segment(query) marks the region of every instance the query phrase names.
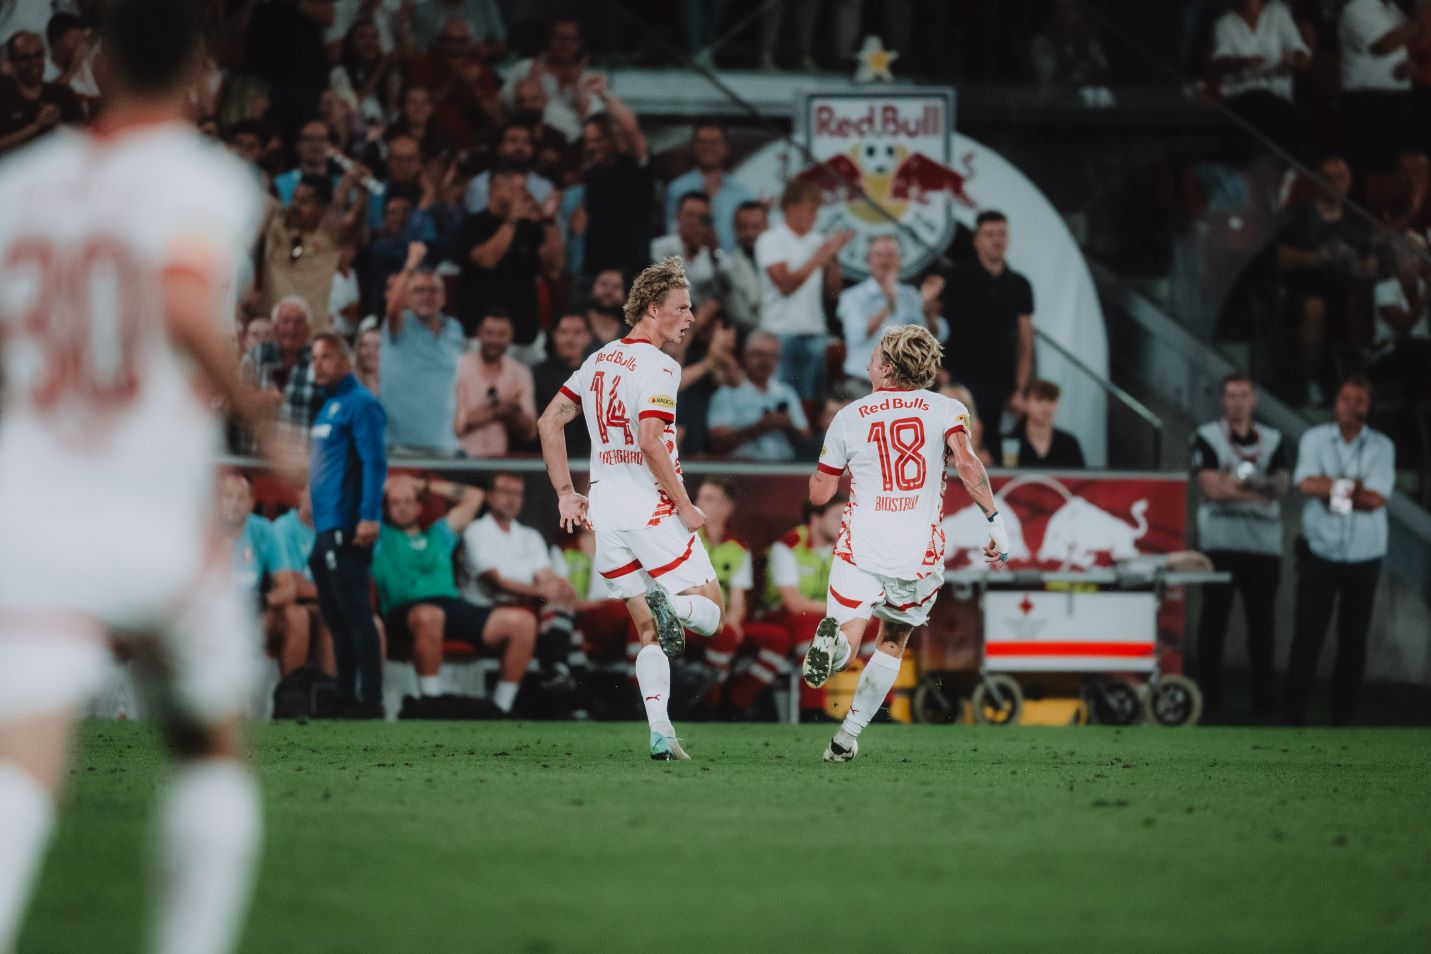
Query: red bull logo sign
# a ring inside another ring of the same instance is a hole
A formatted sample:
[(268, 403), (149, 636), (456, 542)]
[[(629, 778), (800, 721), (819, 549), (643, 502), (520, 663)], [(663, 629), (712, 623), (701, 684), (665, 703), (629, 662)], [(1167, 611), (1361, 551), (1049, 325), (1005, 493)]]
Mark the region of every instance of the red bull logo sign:
[(946, 88), (904, 91), (812, 94), (806, 98), (803, 115), (812, 164), (798, 176), (819, 186), (827, 197), (817, 228), (824, 233), (848, 228), (857, 234), (840, 255), (841, 266), (851, 278), (867, 275), (866, 253), (871, 238), (891, 234), (901, 243), (904, 276), (913, 274), (928, 266), (934, 251), (946, 247), (955, 233), (954, 203), (977, 208), (965, 186), (975, 173), (972, 161), (967, 155), (957, 167), (949, 149), (954, 125), (954, 92)]

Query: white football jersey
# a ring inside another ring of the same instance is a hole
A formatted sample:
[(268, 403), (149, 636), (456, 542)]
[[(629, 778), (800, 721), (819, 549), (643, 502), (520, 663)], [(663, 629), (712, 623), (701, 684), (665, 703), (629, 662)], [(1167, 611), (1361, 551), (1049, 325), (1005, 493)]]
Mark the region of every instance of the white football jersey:
[(645, 461), (637, 439), (640, 419), (655, 418), (665, 422), (664, 443), (678, 475), (682, 474), (676, 443), (675, 417), (681, 374), (680, 365), (646, 339), (625, 338), (609, 343), (589, 357), (564, 385), (561, 393), (582, 407), (591, 441), (589, 519), (596, 530), (628, 530), (654, 525), (675, 512), (674, 502), (661, 490)]
[(947, 469), (945, 444), (952, 433), (969, 429), (969, 412), (961, 402), (927, 390), (902, 391), (882, 389), (841, 409), (830, 425), (818, 465), (823, 472), (837, 476), (849, 468), (853, 484), (834, 554), (868, 572), (900, 579), (915, 579), (943, 568), (944, 540), (940, 525)]
[(125, 128), (105, 133), (61, 130), (0, 162), (0, 344), (3, 349), (3, 412), (0, 421), (0, 606), (63, 607), (90, 611), (113, 622), (123, 617), (124, 591), (135, 591), (134, 574), (187, 579), (196, 571), (194, 547), (213, 520), (213, 471), (221, 435), (211, 396), (200, 392), (196, 374), (167, 340), (160, 279), (175, 270), (199, 276), (213, 291), (215, 321), (230, 333), (234, 316), (223, 305), (241, 260), (249, 253), (261, 206), (254, 178), (242, 163), (186, 125), (167, 123)]

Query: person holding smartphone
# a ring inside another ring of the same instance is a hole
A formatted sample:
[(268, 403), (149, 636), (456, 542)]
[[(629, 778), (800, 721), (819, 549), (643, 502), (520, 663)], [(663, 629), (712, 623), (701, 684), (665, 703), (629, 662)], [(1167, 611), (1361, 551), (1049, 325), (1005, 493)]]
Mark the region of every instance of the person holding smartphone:
[(1366, 426), (1373, 390), (1367, 378), (1354, 375), (1342, 384), (1334, 404), (1334, 422), (1308, 429), (1300, 443), (1294, 482), (1305, 498), (1302, 517), (1303, 534), (1296, 544), (1297, 583), (1294, 633), (1286, 682), (1285, 720), (1302, 725), (1328, 624), (1336, 608), (1338, 644), (1331, 685), (1330, 712), (1332, 724), (1343, 725), (1352, 721), (1365, 667), (1374, 598), (1388, 539), (1386, 504), (1395, 484), (1395, 448), (1390, 438)]

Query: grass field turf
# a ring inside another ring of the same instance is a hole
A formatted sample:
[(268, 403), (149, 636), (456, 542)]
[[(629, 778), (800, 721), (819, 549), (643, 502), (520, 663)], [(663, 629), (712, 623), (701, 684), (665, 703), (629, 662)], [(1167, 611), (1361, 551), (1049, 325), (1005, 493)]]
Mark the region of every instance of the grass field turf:
[[(267, 842), (259, 886), (242, 949), (254, 952), (950, 951), (968, 944), (1016, 950), (1424, 950), (1431, 933), (1431, 732), (1423, 730), (1063, 729), (873, 726), (855, 763), (830, 767), (817, 761), (829, 731), (819, 726), (691, 725), (683, 733), (696, 762), (658, 765), (645, 759), (645, 726), (630, 724), (399, 723), (262, 726), (254, 742), (265, 795)], [(152, 732), (134, 723), (95, 723), (83, 728), (65, 812), (21, 941), (20, 952), (140, 950), (148, 884), (136, 863), (163, 760)]]

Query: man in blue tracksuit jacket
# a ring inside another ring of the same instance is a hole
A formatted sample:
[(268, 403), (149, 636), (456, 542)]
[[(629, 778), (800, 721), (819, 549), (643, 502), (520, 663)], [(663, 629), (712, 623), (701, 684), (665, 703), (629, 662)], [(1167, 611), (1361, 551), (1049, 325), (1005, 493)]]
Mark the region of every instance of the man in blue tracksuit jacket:
[(349, 718), (383, 718), (381, 645), (373, 617), (369, 594), (371, 561), (380, 526), (387, 465), (384, 440), (386, 414), (375, 396), (360, 384), (351, 372), (351, 357), (347, 344), (337, 335), (325, 334), (315, 337), (311, 358), (314, 380), (329, 395), (312, 427), (310, 478), (313, 525), (317, 537), (309, 560), (323, 618), (332, 633), (341, 716)]

